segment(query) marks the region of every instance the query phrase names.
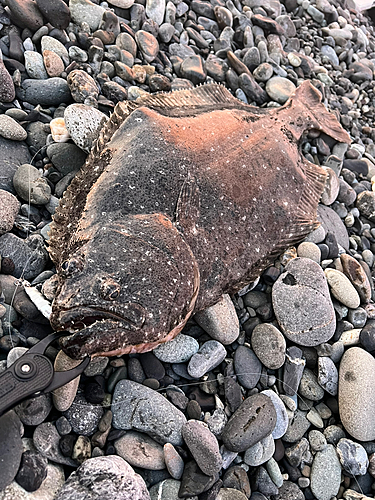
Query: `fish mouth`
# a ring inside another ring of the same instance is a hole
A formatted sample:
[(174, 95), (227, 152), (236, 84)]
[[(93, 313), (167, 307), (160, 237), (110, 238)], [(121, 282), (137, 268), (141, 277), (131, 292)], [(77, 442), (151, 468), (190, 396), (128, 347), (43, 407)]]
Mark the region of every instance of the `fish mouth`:
[(145, 319), (144, 309), (137, 304), (137, 308), (132, 308), (127, 311), (132, 313), (123, 316), (116, 312), (112, 312), (102, 308), (91, 306), (87, 306), (77, 307), (66, 310), (59, 311), (56, 316), (51, 317), (51, 321), (58, 330), (65, 330), (72, 333), (83, 330), (92, 326), (97, 323), (102, 327), (117, 325), (118, 328), (130, 329), (132, 330), (141, 328), (143, 326)]

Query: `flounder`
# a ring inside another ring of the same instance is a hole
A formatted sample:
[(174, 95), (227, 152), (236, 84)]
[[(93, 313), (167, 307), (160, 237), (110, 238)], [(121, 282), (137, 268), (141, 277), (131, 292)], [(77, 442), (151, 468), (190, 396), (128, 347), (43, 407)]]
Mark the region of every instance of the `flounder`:
[(51, 323), (58, 330), (68, 330), (71, 335), (62, 340), (63, 351), (77, 360), (85, 355), (114, 355), (151, 350), (157, 345), (173, 338), (181, 330), (192, 313), (215, 304), (224, 293), (234, 293), (261, 274), (283, 250), (301, 240), (317, 226), (316, 208), (324, 187), (326, 175), (323, 169), (305, 159), (299, 148), (301, 136), (311, 129), (318, 129), (340, 142), (351, 142), (336, 118), (321, 102), (321, 94), (308, 82), (303, 82), (284, 106), (277, 108), (257, 108), (238, 101), (225, 87), (214, 84), (168, 94), (150, 95), (133, 102), (119, 103), (102, 131), (84, 166), (66, 191), (55, 214), (49, 241), (50, 256), (56, 265), (59, 284), (52, 308)]

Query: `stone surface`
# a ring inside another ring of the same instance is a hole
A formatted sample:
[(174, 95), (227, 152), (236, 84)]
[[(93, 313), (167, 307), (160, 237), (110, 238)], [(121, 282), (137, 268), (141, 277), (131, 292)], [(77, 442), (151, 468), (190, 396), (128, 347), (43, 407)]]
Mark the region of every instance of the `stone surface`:
[(345, 352), (341, 360), (339, 371), (339, 391), (338, 395), (339, 409), (341, 420), (346, 430), (351, 436), (360, 441), (369, 441), (375, 439), (375, 423), (373, 417), (375, 410), (375, 360), (372, 355), (359, 347), (352, 347)]
[(337, 443), (336, 449), (341, 463), (346, 472), (352, 475), (356, 476), (361, 475), (365, 475), (367, 471), (369, 464), (369, 460), (366, 451), (363, 446), (349, 439), (343, 438)]
[(332, 497), (336, 496), (339, 490), (341, 479), (341, 466), (337, 454), (333, 445), (329, 444), (325, 449), (316, 453), (311, 469), (310, 482), (311, 489), (317, 500), (331, 500)]
[(46, 179), (41, 174), (37, 168), (29, 164), (22, 164), (17, 170), (13, 178), (13, 184), (15, 189), (20, 197), (27, 202), (30, 202), (37, 205), (44, 205), (51, 199), (51, 189)]
[(97, 30), (99, 26), (103, 16), (105, 9), (95, 4), (89, 0), (70, 0), (69, 4), (69, 8), (71, 16), (73, 21), (79, 25), (83, 22), (87, 23), (92, 31)]
[(4, 234), (8, 232), (12, 229), (15, 219), (19, 211), (21, 204), (14, 195), (4, 190), (0, 189), (0, 235)]
[(260, 378), (262, 368), (262, 364), (252, 350), (245, 346), (239, 346), (236, 350), (234, 354), (234, 369), (238, 380), (241, 385), (247, 389), (251, 389), (255, 387), (258, 382)]
[(112, 455), (105, 457), (99, 457), (88, 459), (75, 471), (71, 474), (57, 495), (56, 500), (96, 500), (103, 497), (107, 500), (150, 500), (150, 496), (147, 490), (145, 482), (140, 475), (136, 474), (129, 464), (120, 457)]
[(195, 321), (214, 339), (225, 345), (230, 344), (236, 340), (239, 334), (239, 321), (232, 301), (226, 293), (219, 302), (203, 311), (196, 313), (194, 316)]
[(225, 358), (227, 353), (225, 348), (222, 344), (215, 340), (211, 340), (204, 343), (200, 348), (196, 354), (194, 354), (190, 360), (187, 368), (189, 375), (195, 378), (199, 378), (220, 364)]
[(225, 427), (221, 437), (226, 448), (231, 451), (241, 452), (252, 446), (272, 432), (276, 424), (277, 417), (275, 408), (270, 398), (262, 394), (256, 394), (247, 398), (229, 420)]
[(336, 269), (329, 269), (329, 268), (324, 271), (331, 290), (332, 295), (344, 305), (350, 308), (355, 309), (360, 306), (360, 298), (356, 290), (348, 278), (340, 271)]
[(181, 427), (187, 422), (185, 416), (173, 405), (159, 393), (151, 389), (129, 380), (121, 380), (116, 386), (113, 396), (112, 404), (113, 420), (113, 426), (118, 429), (128, 430), (132, 429), (144, 432), (161, 444), (168, 442), (174, 445), (182, 445)]
[(134, 431), (129, 431), (123, 436), (114, 442), (116, 453), (125, 460), (132, 466), (152, 470), (161, 470), (165, 469), (165, 464), (163, 451), (163, 447), (155, 441), (145, 434)]
[(72, 104), (65, 109), (64, 118), (66, 127), (72, 139), (76, 145), (85, 151), (89, 152), (101, 129), (109, 118), (106, 115), (93, 107), (83, 104)]
[(320, 204), (318, 205), (317, 216), (318, 221), (321, 222), (323, 228), (326, 232), (330, 232), (334, 234), (337, 241), (341, 246), (347, 250), (349, 249), (349, 239), (348, 235), (347, 230), (343, 222), (336, 212), (329, 207)]
[(244, 462), (252, 467), (256, 467), (268, 461), (273, 455), (275, 451), (275, 444), (272, 435), (269, 435), (264, 438), (246, 450), (244, 456)]
[(295, 85), (288, 79), (278, 76), (270, 78), (267, 82), (266, 87), (266, 91), (271, 98), (278, 103), (283, 104), (286, 102), (296, 89)]
[(187, 361), (197, 352), (199, 348), (199, 343), (192, 337), (181, 333), (170, 341), (160, 345), (153, 350), (153, 354), (161, 361), (171, 363), (183, 363)]
[(42, 237), (37, 234), (29, 236), (26, 240), (22, 239), (11, 233), (8, 233), (0, 236), (0, 254), (2, 258), (7, 257), (14, 263), (14, 269), (13, 276), (18, 278), (22, 276), (25, 279), (29, 280), (34, 278), (43, 271), (48, 260), (48, 255)]
[[(76, 395), (80, 379), (80, 376), (77, 377), (61, 387), (54, 390), (52, 395), (53, 399), (53, 403), (56, 409), (62, 412), (68, 410), (72, 404)], [(66, 355), (63, 351), (59, 351), (55, 359), (54, 365), (54, 369), (56, 372), (65, 371), (74, 368), (79, 365), (81, 361), (73, 360)]]
[(298, 344), (306, 346), (313, 346), (327, 341), (333, 336), (336, 325), (336, 319), (326, 280), (323, 272), (319, 265), (310, 259), (302, 258), (297, 258), (290, 261), (286, 267), (284, 273), (280, 275), (273, 287), (272, 294), (272, 302), (275, 314), (283, 332), (288, 339)]
[(6, 139), (18, 141), (24, 141), (27, 137), (27, 133), (25, 129), (15, 120), (9, 116), (4, 114), (0, 114), (0, 135)]
[(1, 497), (1, 491), (9, 485), (10, 485), (17, 473), (21, 460), (22, 452), (21, 429), (21, 423), (16, 413), (12, 409), (0, 417), (0, 499)]
[(211, 476), (220, 471), (222, 467), (223, 461), (220, 454), (218, 441), (206, 424), (197, 420), (189, 420), (182, 428), (182, 435), (185, 442), (190, 451), (203, 473)]
[(92, 435), (97, 429), (100, 420), (103, 415), (104, 411), (101, 405), (93, 404), (87, 401), (82, 394), (77, 394), (72, 404), (64, 413), (65, 416), (71, 425), (74, 432), (81, 435), (88, 436)]
[(67, 82), (63, 78), (55, 77), (44, 80), (39, 80), (27, 79), (22, 82), (22, 86), (17, 91), (17, 97), (23, 101), (27, 101), (31, 104), (35, 105), (39, 104), (43, 106), (57, 106), (62, 103), (67, 103), (71, 102), (71, 96)]
[(276, 421), (276, 426), (272, 432), (272, 436), (274, 439), (278, 439), (282, 437), (285, 433), (288, 427), (289, 421), (287, 412), (285, 406), (283, 402), (277, 394), (272, 390), (268, 389), (261, 392), (261, 394), (268, 396), (271, 400), (275, 408), (277, 420)]
[(263, 365), (270, 369), (278, 369), (283, 365), (285, 360), (286, 344), (285, 339), (281, 332), (273, 325), (269, 323), (263, 323), (256, 326), (252, 332), (251, 341), (251, 345), (254, 352)]

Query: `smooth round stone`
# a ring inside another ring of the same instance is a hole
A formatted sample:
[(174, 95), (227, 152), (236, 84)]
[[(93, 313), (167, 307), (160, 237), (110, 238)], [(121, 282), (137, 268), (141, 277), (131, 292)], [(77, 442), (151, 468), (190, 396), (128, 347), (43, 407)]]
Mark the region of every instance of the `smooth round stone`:
[(145, 434), (134, 431), (129, 431), (123, 436), (114, 442), (116, 453), (134, 467), (139, 467), (144, 469), (157, 470), (165, 469), (165, 464), (163, 450), (162, 446)]
[(375, 191), (362, 191), (357, 197), (356, 206), (359, 210), (361, 214), (373, 222), (375, 221)]
[(329, 232), (334, 234), (338, 244), (347, 250), (349, 247), (349, 239), (347, 229), (338, 214), (333, 210), (331, 208), (319, 203), (317, 211), (317, 218), (326, 232), (327, 233)]
[(174, 445), (180, 446), (182, 443), (181, 427), (186, 423), (186, 419), (182, 412), (180, 411), (164, 397), (157, 392), (145, 386), (129, 380), (121, 380), (116, 386), (112, 400), (113, 426), (117, 429), (129, 430), (133, 429), (148, 434), (159, 443), (162, 444), (169, 442)]
[(272, 390), (267, 389), (260, 393), (268, 396), (271, 400), (275, 408), (276, 412), (276, 424), (274, 430), (272, 431), (272, 435), (273, 439), (278, 439), (282, 437), (286, 433), (289, 423), (288, 415), (284, 404), (280, 397)]
[(331, 205), (336, 199), (339, 193), (340, 187), (339, 179), (335, 172), (329, 167), (324, 166), (322, 167), (326, 172), (327, 176), (323, 192), (321, 198), (321, 202), (325, 205)]
[(42, 53), (47, 50), (52, 52), (59, 56), (66, 64), (69, 63), (69, 56), (68, 51), (64, 45), (58, 40), (56, 38), (49, 36), (43, 36), (41, 40), (41, 51)]
[(135, 39), (142, 54), (147, 62), (150, 63), (156, 58), (159, 51), (159, 45), (155, 36), (150, 33), (143, 30), (138, 30), (135, 35)]
[(47, 474), (41, 485), (36, 492), (28, 492), (14, 480), (10, 485), (0, 492), (0, 500), (55, 500), (58, 492), (65, 482), (65, 476), (63, 467), (56, 464), (49, 463), (46, 468)]
[(6, 3), (10, 10), (12, 21), (18, 26), (22, 28), (28, 28), (34, 31), (38, 30), (43, 24), (43, 18), (35, 2), (28, 0), (10, 0)]
[(33, 436), (33, 443), (36, 449), (44, 456), (53, 462), (54, 462), (75, 467), (77, 463), (70, 458), (63, 455), (60, 449), (60, 441), (61, 437), (58, 432), (55, 426), (52, 422), (45, 422), (36, 427)]
[(166, 5), (165, 0), (146, 0), (146, 9), (145, 9), (147, 17), (152, 20), (160, 26), (164, 20), (165, 8)]
[(338, 66), (340, 65), (339, 59), (333, 47), (332, 47), (328, 45), (323, 45), (320, 50), (321, 50), (321, 54), (326, 57), (331, 61), (333, 65)]
[(25, 51), (24, 53), (25, 63), (25, 67), (28, 74), (30, 78), (39, 79), (43, 80), (49, 78), (44, 65), (43, 57), (40, 53), (33, 51)]
[(38, 169), (29, 164), (24, 164), (18, 168), (13, 178), (13, 185), (19, 196), (24, 200), (39, 205), (44, 205), (51, 199), (51, 189), (46, 179), (42, 177)]
[(265, 88), (267, 93), (271, 99), (281, 104), (284, 104), (294, 92), (296, 90), (296, 86), (292, 82), (286, 78), (278, 76), (270, 78), (267, 83)]
[(61, 142), (53, 143), (47, 147), (47, 155), (50, 159), (56, 169), (64, 175), (65, 175), (73, 171), (77, 171), (84, 164), (87, 155), (79, 148), (74, 144)]
[(179, 500), (178, 493), (181, 485), (180, 481), (173, 479), (166, 479), (154, 485), (149, 489), (151, 500)]
[(305, 397), (310, 400), (317, 401), (321, 400), (324, 396), (324, 391), (322, 387), (318, 383), (317, 377), (315, 375), (309, 368), (305, 368), (303, 372), (299, 387), (298, 392), (301, 396)]
[(100, 420), (104, 412), (102, 406), (92, 404), (88, 402), (82, 394), (78, 394), (75, 398), (71, 406), (63, 413), (71, 425), (74, 432), (86, 436), (92, 435), (97, 429)]
[(1, 458), (0, 479), (0, 494), (12, 482), (16, 475), (20, 465), (22, 453), (22, 448), (21, 431), (22, 425), (16, 413), (12, 409), (0, 417), (0, 454)]
[(272, 290), (272, 301), (275, 314), (285, 336), (290, 340), (300, 345), (309, 346), (315, 346), (327, 341), (333, 336), (336, 326), (336, 318), (324, 273), (319, 265), (310, 259), (298, 257), (290, 261), (285, 268), (285, 272), (281, 274), (275, 283)]
[(213, 413), (206, 421), (211, 431), (215, 436), (220, 437), (223, 430), (228, 420), (228, 416), (227, 418), (225, 411), (220, 408), (217, 408)]
[(43, 50), (43, 60), (47, 73), (49, 77), (59, 77), (64, 70), (64, 64), (61, 58), (54, 52), (50, 50)]
[(62, 103), (66, 103), (71, 102), (71, 94), (67, 82), (63, 78), (57, 77), (41, 80), (27, 79), (22, 82), (22, 86), (17, 91), (17, 97), (21, 100), (34, 105), (49, 106), (58, 106)]
[(55, 500), (77, 500), (80, 498), (87, 500), (95, 500), (99, 498), (104, 498), (107, 500), (150, 500), (150, 496), (147, 490), (146, 484), (140, 475), (135, 473), (131, 466), (123, 458), (113, 455), (103, 457), (97, 457), (88, 459), (75, 471), (71, 474), (59, 492)]
[(15, 410), (21, 421), (25, 425), (35, 426), (40, 424), (46, 419), (52, 409), (51, 394), (41, 394), (36, 396), (28, 399), (18, 404), (15, 408)]
[(54, 0), (52, 3), (48, 0), (36, 0), (36, 2), (40, 11), (49, 23), (53, 26), (59, 29), (64, 30), (69, 25), (70, 19), (70, 13), (69, 8), (63, 0)]
[(191, 55), (183, 60), (181, 64), (180, 69), (181, 77), (191, 81), (195, 85), (203, 83), (206, 79), (207, 75), (203, 60), (199, 55)]
[(310, 430), (308, 437), (311, 449), (314, 451), (321, 451), (325, 449), (327, 445), (327, 441), (324, 435), (321, 431), (316, 430), (312, 430), (311, 432)]
[[(80, 379), (80, 376), (77, 377), (61, 387), (54, 390), (52, 395), (53, 399), (53, 403), (56, 409), (62, 412), (68, 410), (72, 404), (76, 395)], [(80, 364), (81, 360), (74, 360), (67, 356), (63, 351), (59, 351), (55, 359), (54, 364), (54, 368), (55, 372), (62, 372), (74, 368)]]
[(205, 423), (195, 420), (189, 420), (182, 428), (182, 435), (185, 442), (198, 465), (204, 474), (211, 476), (219, 472), (222, 468), (223, 462), (219, 449), (219, 445), (217, 439)]
[(100, 6), (95, 4), (89, 0), (70, 0), (69, 4), (69, 8), (71, 16), (73, 22), (80, 26), (83, 21), (88, 24), (92, 32), (98, 29), (102, 19), (105, 9)]
[(269, 323), (264, 323), (256, 326), (252, 332), (251, 341), (251, 345), (254, 352), (263, 365), (270, 369), (278, 369), (285, 363), (286, 342), (284, 337), (280, 331), (273, 325)]
[(27, 133), (25, 129), (15, 120), (9, 116), (4, 114), (0, 114), (0, 135), (6, 139), (17, 141), (24, 141), (27, 137)]
[(342, 438), (337, 444), (337, 452), (341, 463), (343, 467), (349, 474), (357, 476), (358, 475), (365, 475), (367, 471), (369, 464), (369, 460), (366, 451), (362, 445), (351, 440), (346, 438)]
[(170, 443), (166, 443), (163, 448), (164, 454), (164, 460), (168, 471), (172, 477), (172, 478), (177, 480), (181, 478), (183, 473), (184, 467), (184, 461), (178, 453), (174, 446)]
[(229, 420), (224, 429), (221, 438), (226, 448), (231, 451), (239, 452), (244, 451), (252, 446), (271, 433), (275, 427), (277, 418), (276, 411), (271, 399), (263, 394), (255, 394), (244, 400), (244, 401)]
[(268, 63), (262, 63), (253, 71), (253, 75), (256, 80), (258, 81), (265, 82), (269, 80), (272, 77), (273, 73), (273, 67)]
[(48, 256), (43, 239), (40, 235), (37, 234), (29, 236), (26, 240), (22, 239), (11, 233), (8, 233), (0, 236), (0, 254), (3, 258), (8, 256), (12, 261), (15, 268), (13, 274), (16, 278), (22, 277), (27, 280), (31, 280), (37, 276), (43, 271), (48, 260)]
[[(0, 235), (4, 234), (10, 231), (13, 227), (16, 217), (18, 214), (21, 205), (17, 198), (12, 194), (7, 191), (0, 189)], [(6, 115), (0, 115), (1, 117)]]
[(74, 143), (83, 150), (87, 152), (91, 150), (93, 143), (99, 135), (101, 128), (104, 126), (108, 119), (106, 115), (93, 107), (83, 104), (71, 104), (65, 110), (64, 115), (65, 125)]
[(360, 304), (360, 298), (356, 290), (350, 281), (340, 270), (327, 268), (324, 272), (326, 276), (328, 282), (330, 286), (332, 295), (340, 302), (347, 307), (354, 309), (358, 308)]
[(247, 500), (248, 498), (245, 494), (238, 490), (233, 488), (221, 488), (218, 493), (215, 500)]
[(330, 357), (324, 356), (319, 356), (318, 359), (318, 382), (321, 387), (326, 391), (333, 396), (337, 395), (338, 385), (338, 371), (333, 361)]
[(370, 352), (375, 350), (375, 321), (373, 320), (368, 320), (366, 324), (361, 330), (359, 338), (361, 344), (366, 350), (366, 351)]
[(234, 354), (234, 367), (237, 378), (240, 384), (247, 389), (251, 389), (255, 387), (258, 382), (260, 378), (262, 368), (262, 364), (252, 350), (245, 346), (239, 346), (236, 350)]
[(342, 423), (346, 430), (351, 436), (360, 441), (370, 441), (375, 439), (375, 421), (373, 417), (375, 410), (375, 360), (372, 355), (363, 349), (358, 347), (352, 347), (345, 352), (341, 360), (339, 371), (339, 391), (338, 393), (339, 411)]
[(89, 74), (82, 70), (75, 70), (70, 72), (67, 78), (67, 82), (69, 86), (70, 91), (73, 98), (76, 102), (83, 103), (87, 97), (91, 97), (97, 100), (99, 93), (98, 86), (93, 78)]
[(300, 244), (297, 248), (297, 253), (298, 257), (308, 258), (319, 264), (320, 264), (321, 256), (321, 251), (319, 247), (314, 243), (305, 241)]
[(268, 461), (273, 455), (275, 451), (275, 443), (272, 434), (264, 438), (251, 447), (246, 450), (244, 456), (244, 462), (250, 466), (256, 467)]
[(170, 363), (183, 363), (189, 360), (199, 349), (199, 344), (196, 339), (190, 336), (181, 333), (170, 341), (160, 345), (153, 350), (153, 353), (160, 361)]
[(199, 378), (216, 367), (225, 359), (227, 352), (225, 348), (222, 344), (215, 340), (211, 340), (204, 343), (200, 348), (197, 353), (193, 355), (189, 362), (187, 369), (190, 376), (194, 378)]
[(239, 334), (239, 322), (237, 314), (232, 301), (228, 294), (224, 294), (220, 301), (214, 305), (194, 315), (194, 320), (214, 339), (225, 345), (229, 345), (237, 339)]
[(341, 466), (334, 446), (329, 443), (325, 449), (316, 453), (314, 459), (311, 469), (310, 480), (310, 486), (313, 493), (317, 500), (331, 500), (331, 498), (336, 496), (339, 490), (341, 479)]

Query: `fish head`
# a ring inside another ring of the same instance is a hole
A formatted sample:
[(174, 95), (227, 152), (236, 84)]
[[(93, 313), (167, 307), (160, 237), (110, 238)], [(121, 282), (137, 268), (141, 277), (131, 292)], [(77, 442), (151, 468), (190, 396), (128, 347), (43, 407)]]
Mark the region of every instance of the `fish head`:
[(199, 287), (198, 267), (189, 247), (182, 239), (177, 229), (169, 222), (167, 227), (152, 217), (148, 218), (137, 216), (135, 223), (102, 227), (87, 241), (73, 252), (67, 260), (61, 263), (58, 270), (59, 286), (52, 307), (51, 324), (57, 330), (65, 330), (69, 336), (61, 338), (61, 343), (64, 353), (78, 360), (86, 355), (114, 355), (151, 350), (157, 345), (174, 337), (182, 328), (193, 310)]

